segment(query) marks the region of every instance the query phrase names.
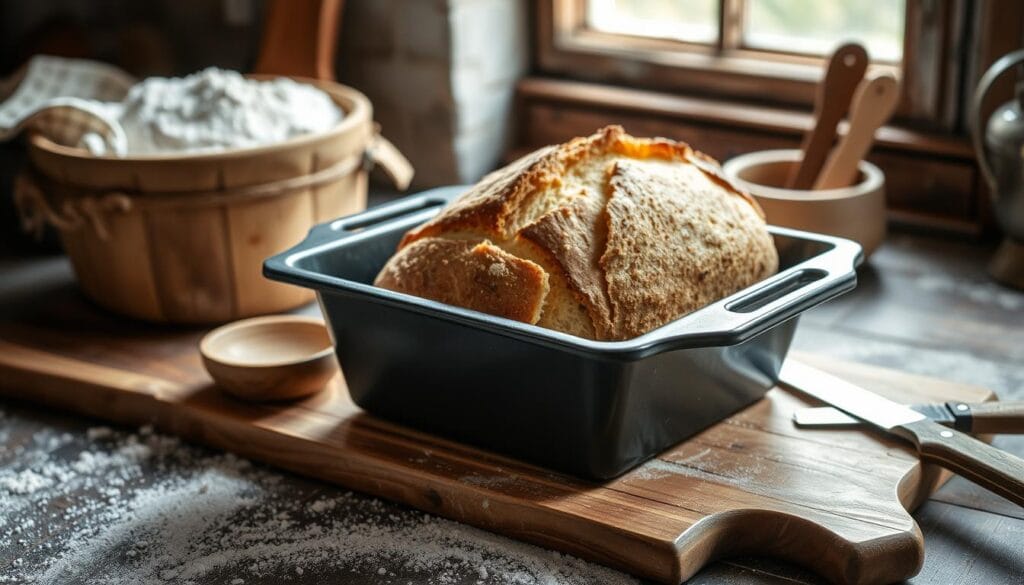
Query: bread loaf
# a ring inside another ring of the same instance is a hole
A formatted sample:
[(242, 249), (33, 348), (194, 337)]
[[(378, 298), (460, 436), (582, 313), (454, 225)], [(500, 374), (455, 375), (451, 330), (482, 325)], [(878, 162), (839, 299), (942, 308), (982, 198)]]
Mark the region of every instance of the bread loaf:
[(610, 126), (591, 136), (538, 150), (487, 176), (430, 221), (409, 231), (375, 280), (377, 286), (530, 323), (582, 337), (600, 340), (621, 340), (638, 336), (769, 276), (777, 270), (778, 256), (758, 204), (719, 175), (717, 162), (681, 143), (663, 139), (637, 139), (626, 134), (621, 127)]

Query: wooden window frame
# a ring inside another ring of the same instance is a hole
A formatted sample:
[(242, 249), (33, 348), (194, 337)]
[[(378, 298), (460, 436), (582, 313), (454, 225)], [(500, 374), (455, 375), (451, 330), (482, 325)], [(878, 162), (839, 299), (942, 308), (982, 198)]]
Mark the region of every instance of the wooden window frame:
[[(702, 45), (591, 30), (586, 23), (586, 0), (539, 0), (537, 7), (537, 59), (540, 71), (581, 80), (684, 93), (688, 95), (784, 106), (809, 106), (813, 104), (815, 89), (823, 74), (823, 58), (750, 49), (742, 46), (740, 28), (744, 0), (720, 0), (722, 13), (718, 45)], [(904, 54), (901, 65), (873, 64), (871, 69), (893, 71), (902, 81), (902, 96), (896, 115), (901, 124), (918, 129), (949, 132), (959, 129), (963, 115), (958, 94), (964, 67), (960, 59), (965, 43), (966, 0), (907, 0), (904, 39)]]

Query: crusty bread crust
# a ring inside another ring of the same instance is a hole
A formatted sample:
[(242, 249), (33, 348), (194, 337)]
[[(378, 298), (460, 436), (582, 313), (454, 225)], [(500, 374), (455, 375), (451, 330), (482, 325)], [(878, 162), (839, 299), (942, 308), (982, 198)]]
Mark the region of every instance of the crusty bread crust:
[[(429, 298), (450, 304), (529, 323), (538, 321), (548, 289), (548, 276), (537, 264), (509, 254), (485, 241), (477, 243), (464, 240), (451, 240), (439, 238), (423, 238), (411, 244), (385, 266), (376, 279), (377, 286)], [(429, 290), (431, 295), (421, 294)]]
[[(684, 144), (665, 139), (636, 139), (612, 125), (591, 136), (539, 150), (489, 175), (429, 222), (409, 231), (376, 280), (379, 286), (544, 326), (571, 334), (601, 340), (627, 339), (644, 333), (766, 277), (777, 270), (778, 257), (757, 203), (721, 176), (716, 162)], [(495, 280), (480, 279), (491, 265), (507, 267), (494, 270)]]

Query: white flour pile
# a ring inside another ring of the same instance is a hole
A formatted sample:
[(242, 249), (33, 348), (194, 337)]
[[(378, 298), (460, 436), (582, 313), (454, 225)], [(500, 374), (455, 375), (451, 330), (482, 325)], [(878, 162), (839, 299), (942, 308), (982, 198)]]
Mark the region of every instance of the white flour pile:
[[(356, 494), (313, 483), (296, 482), (231, 455), (214, 454), (144, 428), (133, 434), (100, 428), (90, 429), (86, 436), (48, 431), (36, 434), (31, 443), (0, 452), (0, 550), (10, 567), (0, 567), (0, 583), (92, 583), (96, 584), (209, 583), (322, 582), (472, 584), (623, 584), (636, 582), (625, 575), (563, 555)], [(1, 430), (15, 417), (0, 420)]]
[[(297, 136), (329, 130), (341, 121), (343, 113), (326, 93), (313, 86), (282, 78), (266, 81), (251, 80), (234, 71), (209, 68), (183, 78), (149, 78), (133, 86), (123, 102), (103, 104), (105, 111), (123, 127), (127, 141), (127, 154), (144, 154), (209, 151), (260, 146), (281, 142)], [(106, 147), (98, 135), (86, 134), (82, 143), (95, 154), (105, 154)]]

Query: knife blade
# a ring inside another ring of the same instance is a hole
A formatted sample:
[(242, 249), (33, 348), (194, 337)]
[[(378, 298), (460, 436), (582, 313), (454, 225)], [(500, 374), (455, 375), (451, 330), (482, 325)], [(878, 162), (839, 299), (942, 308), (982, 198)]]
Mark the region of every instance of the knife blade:
[(929, 419), (923, 414), (844, 380), (793, 359), (787, 359), (780, 371), (779, 380), (783, 384), (826, 403), (881, 430), (909, 441), (916, 447), (922, 461), (934, 463), (952, 471), (981, 486), (1019, 505), (1024, 506), (1024, 460)]
[[(995, 401), (983, 403), (969, 403), (957, 401), (942, 403), (910, 405), (910, 408), (923, 414), (931, 420), (964, 432), (984, 434), (1024, 434), (1024, 401)], [(794, 411), (793, 420), (796, 425), (802, 427), (839, 427), (861, 425), (861, 421), (829, 406), (800, 408)]]
[[(802, 427), (834, 427), (862, 425), (863, 421), (847, 414), (841, 410), (830, 406), (822, 407), (808, 407), (795, 410), (793, 414), (793, 422)], [(928, 418), (947, 426), (953, 426), (955, 419), (946, 408), (945, 405), (909, 405), (910, 408), (924, 415)]]

